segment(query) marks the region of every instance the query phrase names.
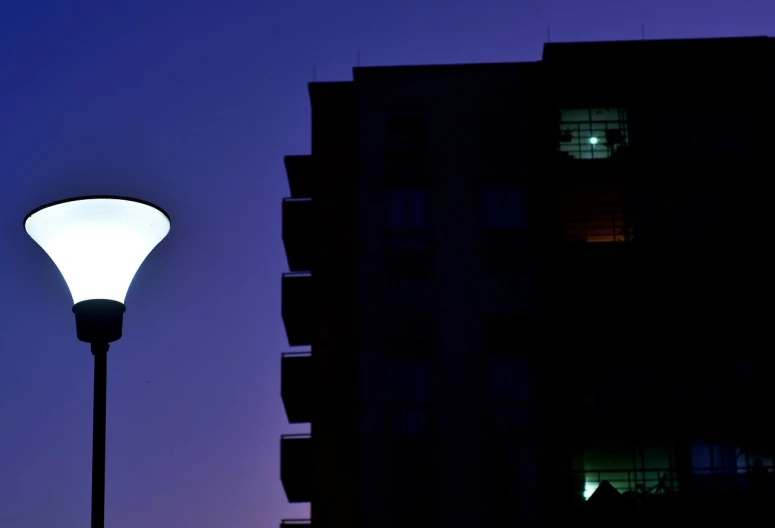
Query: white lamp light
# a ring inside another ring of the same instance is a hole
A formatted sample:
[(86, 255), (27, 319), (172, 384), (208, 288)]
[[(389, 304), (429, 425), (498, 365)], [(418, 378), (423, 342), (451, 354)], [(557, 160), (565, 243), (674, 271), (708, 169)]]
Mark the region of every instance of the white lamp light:
[(158, 243), (166, 236), (170, 229), (169, 217), (156, 206), (135, 200), (115, 197), (88, 197), (54, 203), (37, 209), (28, 215), (25, 221), (25, 230), (52, 259), (62, 274), (70, 290), (74, 303), (94, 299), (106, 299), (123, 303), (132, 280), (143, 261)]
[(92, 473), (92, 528), (104, 528), (105, 462), (107, 355), (109, 344), (121, 338), (125, 298), (134, 275), (150, 252), (170, 231), (170, 218), (162, 209), (149, 203), (134, 199), (112, 196), (89, 196), (56, 202), (34, 209), (24, 220), (25, 230), (53, 260), (64, 277), (73, 298), (78, 340), (90, 343), (95, 362), (94, 381), (94, 411)]
[(107, 343), (120, 339), (125, 298), (132, 280), (143, 261), (153, 249), (170, 231), (170, 221), (168, 215), (156, 205), (134, 199), (110, 196), (91, 196), (60, 201), (37, 208), (24, 219), (25, 230), (54, 261), (64, 278), (72, 295), (79, 339), (92, 343), (99, 341)]

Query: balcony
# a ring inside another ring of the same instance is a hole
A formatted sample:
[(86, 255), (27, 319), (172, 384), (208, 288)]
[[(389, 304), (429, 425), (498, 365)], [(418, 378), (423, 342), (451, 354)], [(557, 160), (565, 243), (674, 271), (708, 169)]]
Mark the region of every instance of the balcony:
[(284, 160), (292, 198), (307, 198), (312, 197), (313, 171), (313, 159), (311, 155), (291, 155), (285, 156)]
[(283, 519), (280, 524), (280, 528), (309, 528), (312, 524), (310, 519)]
[(282, 435), (281, 440), (281, 479), (287, 498), (290, 503), (310, 502), (312, 497), (312, 439), (310, 435)]
[(313, 292), (312, 277), (310, 273), (286, 273), (282, 275), (281, 311), (288, 340), (290, 346), (308, 346), (312, 344), (314, 328), (312, 310)]
[(307, 198), (285, 198), (282, 203), (282, 237), (290, 270), (294, 272), (301, 271), (308, 271), (312, 269), (313, 242), (313, 201)]
[(312, 358), (309, 352), (283, 353), (281, 364), (281, 394), (289, 422), (293, 424), (300, 423), (309, 423), (311, 419), (311, 399), (310, 391), (312, 380)]

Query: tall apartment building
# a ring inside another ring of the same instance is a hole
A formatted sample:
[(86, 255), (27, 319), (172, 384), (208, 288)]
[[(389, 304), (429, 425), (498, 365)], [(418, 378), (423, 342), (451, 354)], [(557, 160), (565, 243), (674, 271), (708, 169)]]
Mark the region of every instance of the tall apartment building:
[(355, 68), (351, 82), (311, 83), (312, 154), (285, 158), (292, 197), (283, 201), (283, 237), (291, 272), (282, 277), (282, 312), (290, 346), (311, 346), (311, 353), (286, 353), (282, 359), (282, 395), (290, 423), (311, 422), (311, 435), (281, 438), (281, 477), (289, 502), (310, 502), (315, 527), (384, 528), (391, 526), (557, 526), (625, 519), (632, 525), (674, 521), (697, 524), (728, 514), (740, 521), (773, 491), (773, 360), (769, 341), (770, 243), (762, 233), (770, 218), (769, 174), (775, 135), (775, 45), (770, 38), (749, 38), (546, 44), (541, 62), (525, 63)]

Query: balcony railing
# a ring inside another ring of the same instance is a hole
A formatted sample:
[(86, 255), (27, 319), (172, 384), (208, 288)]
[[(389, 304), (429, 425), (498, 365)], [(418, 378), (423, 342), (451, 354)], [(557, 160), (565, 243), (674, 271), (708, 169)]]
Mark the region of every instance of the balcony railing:
[[(707, 495), (745, 493), (752, 491), (752, 485), (757, 477), (750, 467), (733, 469), (723, 468), (704, 468), (694, 467), (691, 478), (692, 486), (698, 493)], [(767, 487), (771, 487), (775, 482), (775, 468), (771, 465), (762, 465), (760, 477), (760, 483)]]
[(312, 439), (310, 434), (303, 434), (299, 435), (285, 435), (281, 437), (281, 479), (289, 503), (310, 502), (312, 498)]
[(311, 394), (312, 372), (312, 358), (310, 353), (306, 352), (282, 354), (281, 367), (281, 394), (288, 419), (291, 424), (311, 422)]
[(302, 528), (311, 527), (312, 524), (310, 519), (283, 519), (280, 524), (280, 528)]
[(663, 493), (678, 490), (677, 472), (670, 468), (646, 468), (634, 470), (617, 469), (586, 471), (573, 471), (576, 484), (575, 491), (583, 496), (586, 501), (593, 495), (603, 481), (607, 481), (619, 493), (635, 492), (653, 494)]
[(290, 346), (307, 346), (312, 344), (313, 336), (313, 307), (314, 295), (311, 273), (285, 273), (282, 277), (281, 310), (288, 340)]
[(295, 272), (312, 270), (313, 244), (313, 201), (306, 198), (285, 198), (282, 203), (282, 237), (290, 270)]
[(311, 155), (288, 155), (284, 160), (292, 198), (308, 198), (312, 196), (313, 173), (313, 159)]

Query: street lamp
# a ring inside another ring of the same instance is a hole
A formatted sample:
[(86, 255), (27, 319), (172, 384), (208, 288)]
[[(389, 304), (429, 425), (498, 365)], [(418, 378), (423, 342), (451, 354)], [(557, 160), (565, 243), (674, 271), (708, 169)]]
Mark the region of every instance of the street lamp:
[(73, 299), (77, 336), (79, 340), (89, 343), (95, 360), (94, 391), (91, 527), (104, 528), (105, 444), (106, 395), (106, 363), (109, 344), (121, 338), (125, 298), (133, 277), (146, 257), (170, 230), (169, 216), (159, 207), (144, 201), (114, 196), (88, 196), (59, 201), (35, 209), (25, 217), (24, 226), (27, 233), (52, 259), (65, 279)]

